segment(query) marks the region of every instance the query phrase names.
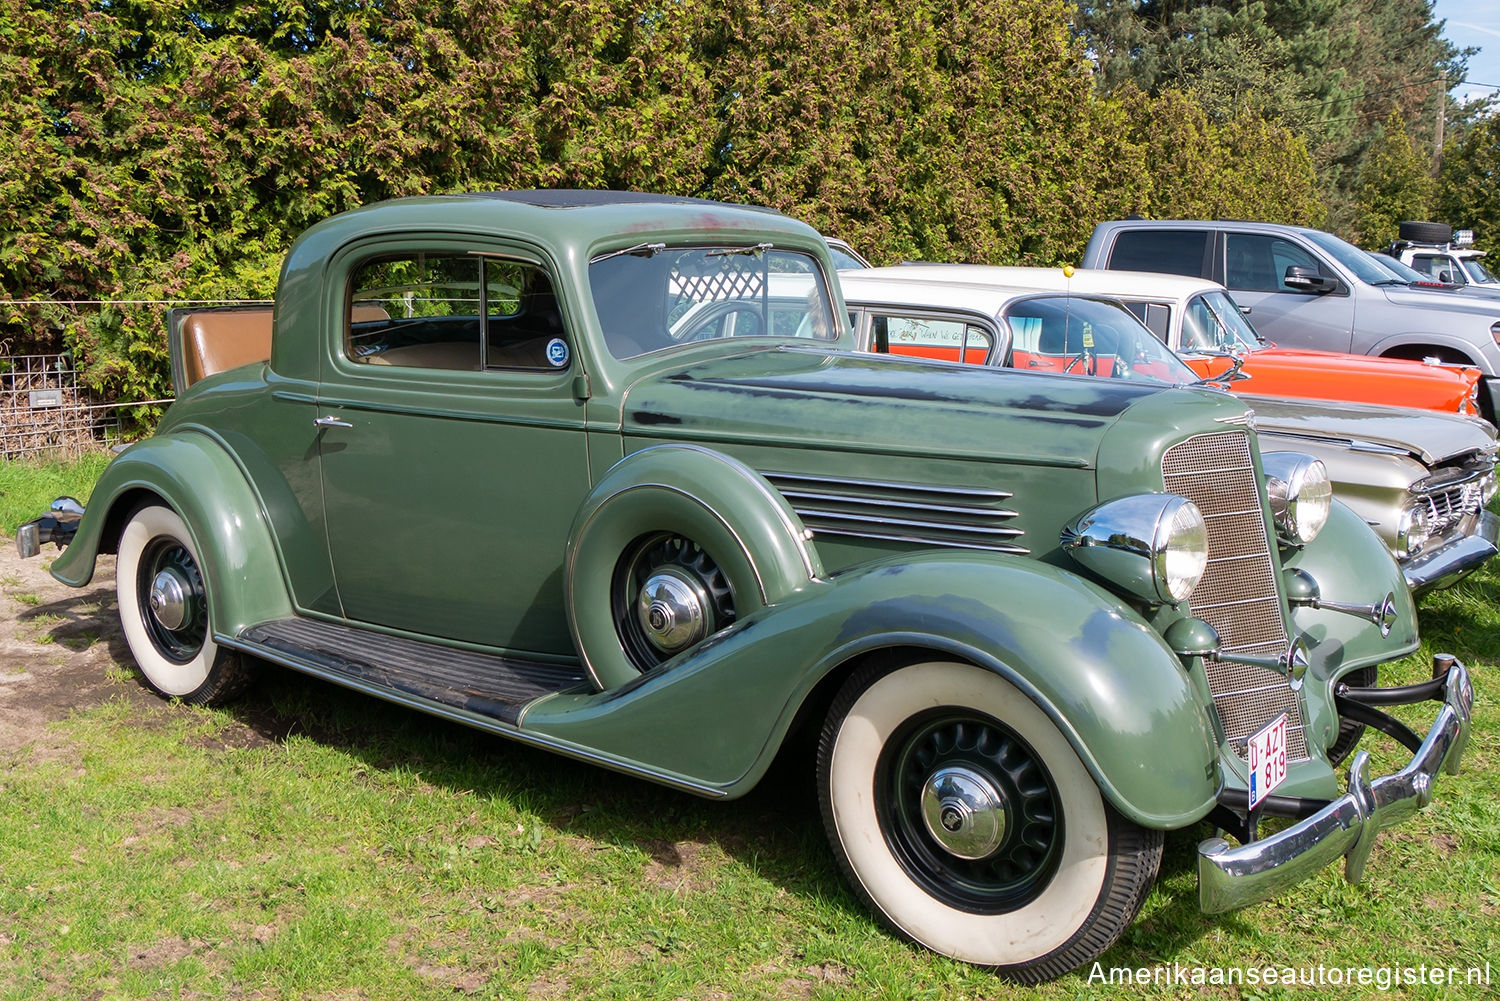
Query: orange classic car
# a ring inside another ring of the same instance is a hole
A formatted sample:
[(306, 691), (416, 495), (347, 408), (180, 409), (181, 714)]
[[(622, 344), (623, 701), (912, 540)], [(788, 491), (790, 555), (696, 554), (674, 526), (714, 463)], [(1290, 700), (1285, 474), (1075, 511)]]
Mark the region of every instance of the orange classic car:
[[(1479, 416), (1478, 387), (1482, 372), (1472, 367), (1332, 352), (1277, 347), (1259, 336), (1245, 311), (1215, 281), (1165, 274), (1066, 268), (986, 268), (974, 272), (976, 279), (1045, 291), (1110, 297), (1121, 301), (1200, 376), (1223, 379), (1232, 392), (1286, 398), (1302, 398), (1382, 404)], [(930, 269), (933, 277), (962, 283), (967, 265), (912, 265), (911, 278)]]

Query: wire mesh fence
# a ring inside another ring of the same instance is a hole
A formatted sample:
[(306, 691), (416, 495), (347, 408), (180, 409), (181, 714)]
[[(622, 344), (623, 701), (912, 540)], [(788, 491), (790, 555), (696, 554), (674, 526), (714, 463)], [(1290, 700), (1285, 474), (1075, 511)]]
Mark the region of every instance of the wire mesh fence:
[(163, 401), (125, 404), (100, 402), (79, 385), (78, 374), (68, 354), (0, 356), (0, 456), (6, 459), (47, 456), (67, 457), (120, 442), (121, 410)]
[(172, 307), (264, 304), (265, 300), (170, 300), (148, 299), (75, 300), (24, 300), (0, 298), (0, 353), (0, 368), (0, 459), (35, 457), (70, 457), (86, 451), (112, 446), (150, 431), (168, 399), (119, 400), (102, 398), (92, 391), (66, 348), (70, 342), (65, 333), (91, 325), (134, 325), (152, 338), (166, 338), (165, 314)]

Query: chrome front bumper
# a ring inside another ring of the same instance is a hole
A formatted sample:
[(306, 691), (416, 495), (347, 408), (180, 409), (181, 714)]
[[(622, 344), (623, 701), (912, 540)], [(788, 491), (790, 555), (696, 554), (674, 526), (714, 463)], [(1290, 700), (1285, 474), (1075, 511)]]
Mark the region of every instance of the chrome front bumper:
[(1370, 780), (1368, 774), (1369, 753), (1358, 751), (1350, 765), (1347, 792), (1311, 816), (1271, 836), (1236, 847), (1223, 838), (1209, 838), (1198, 844), (1200, 907), (1206, 913), (1221, 913), (1270, 898), (1306, 879), (1341, 857), (1345, 859), (1345, 878), (1357, 883), (1380, 830), (1402, 822), (1431, 801), (1438, 771), (1457, 774), (1468, 736), (1474, 694), (1465, 665), (1453, 660), (1445, 679), (1443, 704), (1437, 718), (1409, 764), (1396, 773)]
[(1449, 586), (1471, 573), (1500, 551), (1500, 518), (1488, 511), (1481, 510), (1475, 532), (1443, 546), (1429, 554), (1421, 555), (1401, 565), (1409, 589), (1415, 594), (1436, 588)]

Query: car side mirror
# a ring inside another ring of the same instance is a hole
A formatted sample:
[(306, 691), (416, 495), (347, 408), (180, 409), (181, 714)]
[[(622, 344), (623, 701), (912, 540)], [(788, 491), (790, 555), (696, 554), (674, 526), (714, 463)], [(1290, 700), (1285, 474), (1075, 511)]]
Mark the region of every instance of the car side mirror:
[(1292, 265), (1286, 268), (1283, 283), (1291, 289), (1318, 294), (1328, 293), (1336, 289), (1338, 284), (1336, 280), (1318, 274), (1314, 269), (1301, 266)]

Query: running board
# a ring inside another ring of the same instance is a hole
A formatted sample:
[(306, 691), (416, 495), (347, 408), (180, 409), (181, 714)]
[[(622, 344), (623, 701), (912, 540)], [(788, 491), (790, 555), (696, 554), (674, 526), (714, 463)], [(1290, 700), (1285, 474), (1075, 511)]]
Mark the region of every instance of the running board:
[(258, 624), (224, 642), (232, 647), (279, 664), (375, 694), (389, 693), (406, 695), (516, 727), (525, 706), (539, 697), (564, 691), (591, 690), (581, 666), (533, 661), (455, 648), (297, 616)]

